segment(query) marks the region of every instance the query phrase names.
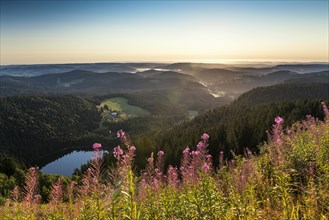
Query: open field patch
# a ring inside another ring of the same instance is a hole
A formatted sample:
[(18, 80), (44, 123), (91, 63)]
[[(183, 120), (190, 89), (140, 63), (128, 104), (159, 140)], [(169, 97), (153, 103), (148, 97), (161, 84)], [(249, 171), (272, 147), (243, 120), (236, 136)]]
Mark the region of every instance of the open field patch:
[(105, 99), (99, 106), (104, 108), (103, 116), (109, 116), (115, 118), (119, 118), (124, 119), (136, 117), (142, 117), (151, 115), (151, 113), (144, 109), (140, 107), (128, 104), (128, 100), (124, 98), (120, 97), (117, 97), (113, 98)]

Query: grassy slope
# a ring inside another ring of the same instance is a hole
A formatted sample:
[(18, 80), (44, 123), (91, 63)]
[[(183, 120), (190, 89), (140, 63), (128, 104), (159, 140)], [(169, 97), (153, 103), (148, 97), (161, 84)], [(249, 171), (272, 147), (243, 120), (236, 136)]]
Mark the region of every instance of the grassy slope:
[(121, 116), (120, 117), (124, 119), (134, 117), (139, 117), (148, 116), (151, 114), (148, 111), (137, 106), (135, 106), (128, 104), (128, 100), (124, 98), (120, 97), (114, 97), (116, 98), (112, 98), (104, 100), (101, 104), (101, 106), (107, 105), (109, 108), (109, 109), (121, 112)]

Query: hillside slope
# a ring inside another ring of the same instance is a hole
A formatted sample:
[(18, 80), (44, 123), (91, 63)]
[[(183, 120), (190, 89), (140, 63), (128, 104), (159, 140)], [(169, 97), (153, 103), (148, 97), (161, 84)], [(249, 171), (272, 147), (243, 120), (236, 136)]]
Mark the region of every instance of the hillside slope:
[[(295, 122), (310, 114), (323, 119), (323, 115), (319, 103), (324, 100), (329, 100), (329, 93), (324, 93), (328, 85), (324, 84), (294, 85), (282, 85), (258, 88), (244, 94), (237, 100), (227, 106), (217, 108), (209, 111), (203, 115), (199, 116), (192, 120), (181, 124), (159, 135), (157, 139), (157, 148), (165, 151), (169, 156), (170, 163), (175, 164), (179, 163), (179, 153), (187, 146), (192, 146), (196, 144), (200, 133), (205, 132), (209, 133), (212, 138), (210, 140), (210, 151), (216, 161), (217, 160), (219, 151), (224, 151), (227, 156), (231, 155), (230, 151), (232, 150), (237, 154), (243, 154), (245, 148), (248, 147), (253, 151), (258, 152), (257, 145), (267, 137), (266, 130), (269, 130), (272, 123), (272, 119), (278, 115), (282, 116), (286, 119), (286, 123), (290, 125)], [(303, 95), (307, 92), (306, 99)]]
[[(123, 131), (117, 132), (123, 144), (115, 148), (113, 154), (118, 162), (110, 170), (104, 169), (100, 143), (93, 144), (94, 152), (92, 160), (80, 183), (60, 177), (55, 177), (44, 185), (44, 176), (39, 177), (38, 168), (32, 167), (27, 171), (23, 194), (17, 186), (12, 190), (12, 194), (7, 193), (14, 185), (7, 182), (8, 177), (2, 174), (0, 181), (6, 188), (0, 191), (0, 199), (6, 204), (0, 207), (0, 218), (7, 219), (42, 219), (51, 217), (57, 219), (197, 219), (201, 216), (205, 219), (321, 219), (325, 219), (329, 212), (328, 204), (329, 178), (329, 112), (327, 106), (322, 102), (323, 109), (326, 116), (324, 121), (320, 121), (309, 115), (307, 119), (297, 123), (291, 128), (285, 129), (285, 118), (277, 117), (273, 120), (269, 141), (261, 146), (261, 151), (258, 157), (247, 149), (244, 156), (236, 156), (231, 160), (224, 160), (222, 151), (219, 163), (214, 162), (207, 151), (209, 135), (204, 132), (196, 149), (186, 148), (181, 153), (181, 165), (177, 167), (170, 166), (165, 170), (164, 161), (167, 156), (163, 151), (159, 151), (156, 156), (149, 156), (147, 169), (139, 176), (133, 172), (133, 162), (136, 148)], [(40, 204), (43, 198), (38, 194), (39, 180), (43, 190), (49, 189), (50, 201)]]
[[(85, 135), (88, 135), (93, 130), (99, 126), (100, 116), (94, 105), (82, 98), (71, 96), (51, 96), (43, 97), (26, 96), (22, 97), (0, 97), (0, 151), (14, 155), (19, 158), (28, 163), (39, 157), (59, 150), (66, 147), (71, 147), (72, 141), (77, 140)], [(89, 144), (81, 142), (80, 145)]]

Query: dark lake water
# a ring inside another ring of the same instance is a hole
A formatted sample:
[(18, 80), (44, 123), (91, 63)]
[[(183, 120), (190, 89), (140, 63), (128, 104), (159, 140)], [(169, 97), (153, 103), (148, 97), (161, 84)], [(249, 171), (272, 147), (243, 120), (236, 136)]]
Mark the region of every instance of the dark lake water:
[(61, 157), (56, 160), (49, 163), (40, 170), (44, 173), (53, 174), (58, 174), (67, 176), (71, 176), (73, 173), (74, 169), (79, 168), (80, 168), (81, 165), (85, 164), (90, 160), (91, 160), (93, 153), (93, 151), (74, 151)]

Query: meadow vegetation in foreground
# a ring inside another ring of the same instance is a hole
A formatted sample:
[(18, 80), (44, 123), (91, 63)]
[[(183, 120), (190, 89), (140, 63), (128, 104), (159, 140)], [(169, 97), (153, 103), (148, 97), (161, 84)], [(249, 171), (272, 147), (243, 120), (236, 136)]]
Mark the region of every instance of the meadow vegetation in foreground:
[(254, 155), (246, 148), (244, 156), (234, 156), (233, 160), (226, 161), (221, 151), (219, 164), (212, 164), (212, 157), (207, 150), (209, 135), (203, 134), (200, 141), (195, 148), (186, 148), (182, 153), (180, 167), (165, 166), (165, 153), (161, 150), (155, 155), (151, 155), (147, 161), (147, 168), (138, 176), (134, 171), (133, 164), (136, 148), (131, 143), (130, 138), (121, 130), (116, 135), (122, 140), (122, 145), (114, 148), (113, 154), (117, 161), (115, 166), (108, 170), (103, 168), (101, 144), (94, 143), (94, 155), (90, 164), (81, 181), (64, 184), (60, 178), (52, 187), (50, 203), (40, 203), (41, 199), (38, 193), (38, 169), (34, 167), (29, 169), (24, 188), (14, 187), (12, 195), (0, 209), (0, 219), (328, 219), (329, 208), (329, 112), (326, 104), (322, 103), (325, 115), (324, 121), (320, 121), (307, 114), (305, 121), (298, 122), (288, 128), (284, 127), (284, 118), (276, 117), (267, 143), (260, 147), (260, 155)]

